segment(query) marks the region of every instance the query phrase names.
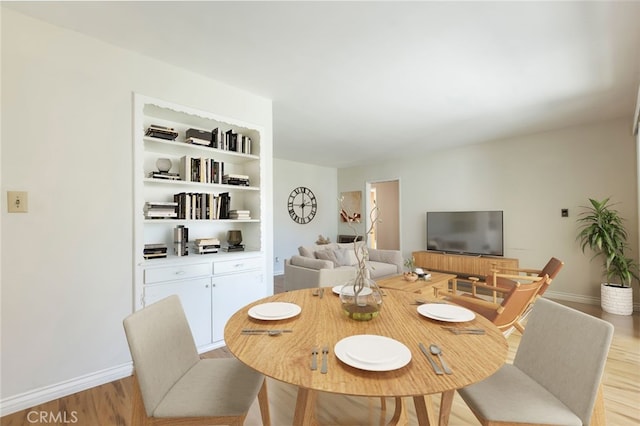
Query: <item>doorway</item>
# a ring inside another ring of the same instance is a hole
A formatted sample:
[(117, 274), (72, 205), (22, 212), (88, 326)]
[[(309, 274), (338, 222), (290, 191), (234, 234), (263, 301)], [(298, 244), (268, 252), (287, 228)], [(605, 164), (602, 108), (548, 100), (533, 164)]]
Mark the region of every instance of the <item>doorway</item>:
[[(400, 223), (399, 178), (394, 180), (371, 182), (367, 182), (366, 187), (368, 196), (365, 199), (367, 205), (365, 211), (370, 212), (374, 204), (378, 207), (380, 221), (376, 224), (369, 237), (370, 247), (375, 249), (396, 250), (400, 250)], [(367, 214), (365, 218), (365, 227), (369, 227), (370, 218)]]

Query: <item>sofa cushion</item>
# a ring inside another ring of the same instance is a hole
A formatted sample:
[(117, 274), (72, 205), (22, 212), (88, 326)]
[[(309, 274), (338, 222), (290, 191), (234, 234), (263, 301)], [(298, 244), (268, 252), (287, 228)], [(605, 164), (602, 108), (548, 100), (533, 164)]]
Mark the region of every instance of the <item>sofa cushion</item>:
[(297, 266), (316, 270), (325, 269), (334, 269), (334, 263), (330, 261), (326, 260), (319, 259), (306, 257), (302, 256), (292, 256), (290, 260), (290, 265)]

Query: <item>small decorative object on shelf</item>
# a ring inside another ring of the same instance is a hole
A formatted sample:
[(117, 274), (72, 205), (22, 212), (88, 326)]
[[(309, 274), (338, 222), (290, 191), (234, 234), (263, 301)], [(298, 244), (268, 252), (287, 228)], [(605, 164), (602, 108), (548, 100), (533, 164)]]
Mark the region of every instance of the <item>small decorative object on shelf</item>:
[[(370, 226), (364, 233), (362, 241), (358, 241), (358, 233), (356, 228), (353, 223), (356, 219), (351, 219), (347, 221), (348, 226), (353, 230), (355, 237), (353, 243), (354, 254), (357, 260), (356, 275), (353, 281), (348, 283), (343, 286), (340, 292), (340, 298), (343, 312), (351, 319), (362, 321), (368, 321), (378, 316), (382, 306), (382, 294), (379, 288), (376, 284), (370, 277), (369, 265), (367, 265), (368, 257), (367, 239), (379, 219), (378, 215), (379, 211), (375, 204), (370, 213)], [(341, 200), (341, 211), (346, 211), (349, 218), (354, 218), (344, 206), (342, 197)]]
[(168, 158), (158, 158), (156, 161), (156, 168), (157, 166), (159, 172), (164, 173), (168, 173), (170, 170), (172, 166), (172, 161)]
[(314, 243), (317, 245), (325, 245), (330, 243), (331, 242), (330, 238), (326, 238), (324, 237), (320, 234), (318, 237), (318, 240)]
[(188, 229), (182, 225), (178, 225), (174, 230), (174, 251), (177, 256), (185, 256), (189, 254), (187, 245), (188, 239)]
[(244, 251), (244, 246), (245, 245), (241, 244), (243, 239), (242, 234), (240, 230), (229, 230), (227, 236), (228, 247), (224, 250), (230, 252), (240, 251)]

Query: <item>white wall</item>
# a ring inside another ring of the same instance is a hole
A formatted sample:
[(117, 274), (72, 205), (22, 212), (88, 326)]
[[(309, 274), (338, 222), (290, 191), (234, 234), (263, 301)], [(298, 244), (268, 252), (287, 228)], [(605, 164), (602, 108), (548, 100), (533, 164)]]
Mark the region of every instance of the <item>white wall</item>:
[[(274, 237), (274, 275), (284, 274), (284, 260), (298, 253), (298, 246), (313, 244), (320, 234), (331, 239), (331, 241), (337, 241), (337, 227), (339, 211), (337, 193), (337, 169), (278, 159), (274, 159), (274, 227), (276, 231)], [(317, 200), (318, 206), (317, 214), (310, 223), (303, 225), (293, 222), (288, 213), (287, 204), (289, 195), (293, 189), (300, 186), (305, 186), (312, 190)]]
[[(632, 248), (638, 248), (638, 203), (636, 171), (636, 149), (628, 118), (603, 123), (437, 152), (417, 159), (409, 157), (405, 161), (384, 163), (358, 168), (338, 170), (338, 192), (363, 188), (365, 182), (397, 177), (401, 179), (401, 241), (404, 258), (413, 251), (426, 249), (426, 232), (425, 213), (429, 210), (473, 210), (496, 209), (505, 211), (505, 256), (519, 258), (521, 267), (541, 268), (552, 255), (567, 263), (549, 291), (551, 295), (581, 302), (599, 303), (600, 262), (590, 263), (591, 254), (583, 255), (575, 239), (577, 227), (576, 219), (581, 207), (588, 203), (588, 198), (600, 199), (611, 196), (627, 223)], [(561, 218), (561, 208), (569, 208), (570, 218)], [(639, 254), (635, 251), (631, 255), (637, 259)]]
[[(272, 110), (271, 101), (166, 64), (27, 17), (2, 7), (2, 198), (2, 268), (1, 272), (2, 310), (1, 395), (4, 415), (8, 408), (32, 401), (27, 394), (40, 390), (46, 393), (50, 386), (66, 389), (67, 381), (85, 380), (89, 385), (128, 364), (130, 358), (122, 327), (122, 319), (132, 311), (132, 91), (260, 125), (266, 130), (262, 153), (267, 157), (266, 208), (267, 214), (266, 257), (272, 258), (272, 188), (271, 176)], [(29, 214), (6, 214), (6, 190), (29, 191)], [(267, 263), (267, 277), (272, 275), (271, 261)]]

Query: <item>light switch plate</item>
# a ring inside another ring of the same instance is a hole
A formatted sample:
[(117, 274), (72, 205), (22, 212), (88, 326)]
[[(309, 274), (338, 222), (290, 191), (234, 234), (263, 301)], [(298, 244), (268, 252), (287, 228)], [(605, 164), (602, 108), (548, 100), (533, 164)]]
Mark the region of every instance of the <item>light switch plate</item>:
[(28, 212), (28, 193), (25, 191), (7, 191), (8, 211), (10, 213), (24, 213)]

